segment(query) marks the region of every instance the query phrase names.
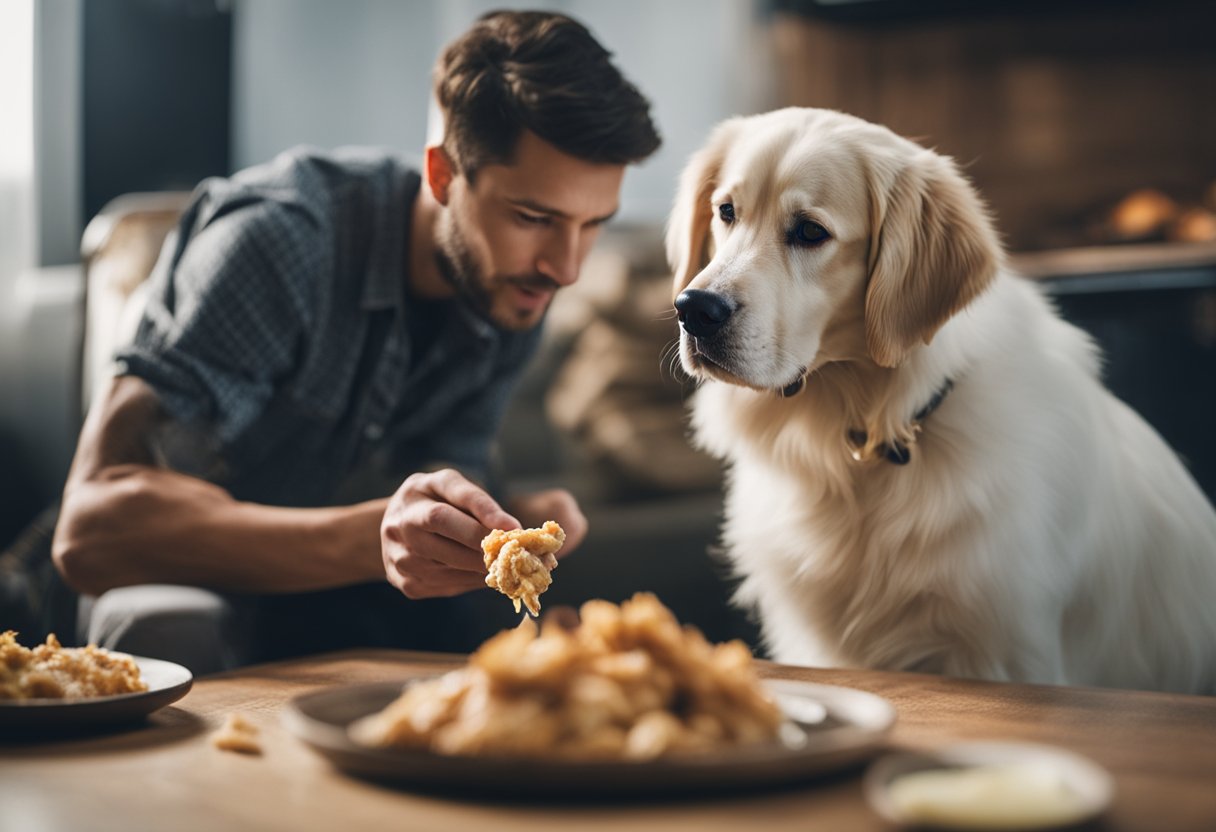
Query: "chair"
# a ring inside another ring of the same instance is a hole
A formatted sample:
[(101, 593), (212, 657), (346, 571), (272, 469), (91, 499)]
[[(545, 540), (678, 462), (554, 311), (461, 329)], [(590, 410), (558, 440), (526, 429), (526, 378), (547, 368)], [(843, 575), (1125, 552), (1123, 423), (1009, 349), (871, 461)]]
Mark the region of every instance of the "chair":
[[(185, 192), (158, 193), (132, 193), (112, 200), (88, 223), (81, 242), (85, 282), (80, 314), (83, 319), (81, 342), (77, 355), (74, 409), (70, 417), (82, 420), (92, 399), (105, 386), (110, 360), (118, 345), (132, 337), (145, 301), (142, 289), (165, 240), (174, 227), (190, 196)], [(19, 630), (27, 644), (41, 642), (49, 632), (57, 633), (66, 645), (75, 643), (77, 596), (64, 584), (51, 562), (51, 545), (60, 507), (57, 499), (41, 511), (0, 553), (0, 625)], [(7, 438), (0, 435), (0, 455), (7, 454)]]
[(76, 390), (79, 396), (76, 412), (83, 418), (94, 396), (104, 388), (113, 354), (118, 346), (132, 337), (145, 301), (145, 281), (153, 269), (165, 239), (174, 228), (190, 197), (189, 191), (127, 193), (108, 202), (88, 224), (82, 237), (81, 250), (85, 279), (82, 307), (83, 326)]

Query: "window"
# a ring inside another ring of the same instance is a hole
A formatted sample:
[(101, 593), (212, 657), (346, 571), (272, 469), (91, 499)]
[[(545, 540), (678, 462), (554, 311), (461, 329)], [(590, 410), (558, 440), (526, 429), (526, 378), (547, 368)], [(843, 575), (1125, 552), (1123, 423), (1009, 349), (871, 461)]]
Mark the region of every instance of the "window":
[(16, 275), (34, 264), (34, 226), (33, 69), (34, 19), (33, 0), (6, 0), (0, 3), (0, 287), (10, 287)]

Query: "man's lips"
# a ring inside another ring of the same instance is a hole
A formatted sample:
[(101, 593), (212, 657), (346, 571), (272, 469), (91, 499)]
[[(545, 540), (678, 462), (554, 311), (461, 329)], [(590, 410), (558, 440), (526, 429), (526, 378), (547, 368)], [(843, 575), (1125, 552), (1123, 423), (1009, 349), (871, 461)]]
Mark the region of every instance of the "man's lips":
[(515, 283), (511, 285), (514, 290), (516, 305), (526, 309), (535, 309), (542, 308), (548, 304), (554, 295), (554, 288)]

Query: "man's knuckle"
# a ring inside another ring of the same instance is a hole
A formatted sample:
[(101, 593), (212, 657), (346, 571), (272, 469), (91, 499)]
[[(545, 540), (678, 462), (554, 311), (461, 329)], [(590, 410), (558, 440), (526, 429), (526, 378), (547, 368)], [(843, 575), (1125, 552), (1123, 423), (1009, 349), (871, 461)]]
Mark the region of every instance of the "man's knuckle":
[(441, 526), (445, 522), (448, 512), (448, 507), (442, 503), (434, 502), (425, 507), (421, 513), (421, 521), (423, 526), (428, 529), (435, 529)]
[(435, 475), (446, 487), (453, 487), (461, 485), (467, 482), (463, 476), (455, 469), (449, 468), (439, 470)]
[(425, 486), (426, 480), (426, 474), (419, 472), (408, 475), (403, 482), (400, 490), (406, 494), (410, 494), (418, 492)]
[(382, 541), (397, 543), (401, 541), (402, 537), (402, 529), (397, 519), (386, 515), (381, 522), (380, 533)]

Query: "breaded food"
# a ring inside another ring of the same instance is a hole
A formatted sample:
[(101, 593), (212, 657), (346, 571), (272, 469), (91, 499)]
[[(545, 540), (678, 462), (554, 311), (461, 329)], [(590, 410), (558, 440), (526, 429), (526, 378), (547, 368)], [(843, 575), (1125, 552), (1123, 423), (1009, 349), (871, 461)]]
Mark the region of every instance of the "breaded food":
[(549, 620), (539, 626), (526, 617), (518, 628), (501, 632), (482, 645), (461, 669), (407, 686), (402, 695), (382, 711), (354, 722), (349, 732), (353, 740), (367, 746), (424, 749), (450, 755), (518, 756), (536, 758), (647, 760), (665, 756), (709, 752), (736, 745), (774, 740), (785, 717), (759, 684), (748, 648), (740, 640), (712, 646), (695, 627), (681, 627), (673, 614), (652, 594), (641, 592), (619, 606), (599, 599), (582, 605), (580, 625), (570, 631)]
[(556, 521), (547, 521), (541, 528), (506, 531), (493, 529), (482, 541), (483, 558), (487, 571), (486, 584), (511, 598), (516, 612), (520, 611), (521, 600), (534, 617), (540, 614), (539, 596), (552, 584), (551, 571), (557, 564), (555, 556), (565, 541), (565, 532)]
[(145, 691), (147, 686), (140, 677), (139, 667), (131, 658), (91, 645), (81, 648), (63, 648), (54, 634), (48, 635), (45, 644), (30, 649), (18, 644), (15, 631), (0, 633), (0, 700), (53, 699), (97, 697)]
[(211, 737), (212, 745), (220, 750), (253, 755), (260, 755), (262, 751), (261, 745), (258, 739), (259, 729), (241, 714), (235, 712), (227, 714), (225, 722)]

